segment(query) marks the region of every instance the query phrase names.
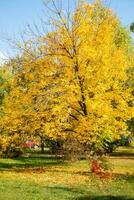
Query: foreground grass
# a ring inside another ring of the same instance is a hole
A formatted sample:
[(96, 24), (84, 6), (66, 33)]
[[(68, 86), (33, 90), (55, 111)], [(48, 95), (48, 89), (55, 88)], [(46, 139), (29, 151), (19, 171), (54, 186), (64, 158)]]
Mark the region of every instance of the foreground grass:
[(121, 156), (122, 149), (118, 149), (120, 150), (108, 159), (110, 165), (113, 169), (113, 178), (105, 179), (101, 179), (97, 176), (90, 173), (90, 169), (88, 161), (81, 161), (73, 163), (62, 162), (60, 159), (52, 158), (40, 158), (34, 157), (30, 158), (8, 159), (0, 159), (0, 200), (61, 200), (97, 200), (114, 199), (129, 200), (134, 199), (134, 157), (129, 154), (134, 152), (132, 149), (127, 151), (127, 155), (123, 153)]

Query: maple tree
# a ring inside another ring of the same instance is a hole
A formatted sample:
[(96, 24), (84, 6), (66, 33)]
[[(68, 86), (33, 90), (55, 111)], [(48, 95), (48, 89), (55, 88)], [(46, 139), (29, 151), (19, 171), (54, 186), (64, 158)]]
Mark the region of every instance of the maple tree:
[[(0, 74), (0, 118), (3, 119), (3, 107), (4, 101), (10, 93), (10, 92), (12, 89), (12, 78), (13, 78), (12, 74), (8, 65), (4, 64), (1, 65)], [(1, 135), (0, 133), (0, 154), (1, 152), (1, 151), (5, 151), (8, 145), (8, 143), (9, 139), (7, 135), (3, 130), (2, 125), (0, 128)], [(10, 140), (11, 142), (11, 137)]]
[(80, 141), (82, 143), (88, 143), (93, 150), (103, 148), (103, 141), (112, 141), (127, 133), (126, 120), (130, 118), (134, 115), (133, 107), (128, 106), (128, 101), (134, 101), (130, 91), (131, 89), (124, 88), (123, 85), (127, 78), (126, 70), (131, 64), (131, 54), (132, 48), (130, 34), (121, 25), (119, 21), (110, 9), (104, 8), (98, 0), (95, 4), (81, 3), (78, 7), (71, 20), (72, 24), (70, 24), (59, 11), (55, 6), (55, 8), (60, 19), (54, 22), (56, 31), (48, 34), (43, 40), (44, 44), (40, 46), (45, 55), (51, 57), (57, 66), (58, 64), (62, 73), (59, 79), (60, 79), (63, 102), (58, 105), (57, 112), (61, 119), (60, 128), (61, 126), (61, 137), (69, 138)]
[(50, 138), (54, 140), (60, 139), (65, 140), (78, 141), (79, 143), (88, 145), (89, 149), (95, 152), (103, 150), (104, 143), (118, 139), (122, 135), (128, 134), (126, 122), (134, 116), (134, 107), (129, 105), (129, 101), (133, 102), (134, 98), (131, 92), (132, 88), (124, 87), (127, 79), (127, 70), (133, 63), (131, 57), (133, 53), (133, 49), (129, 32), (121, 26), (120, 22), (110, 9), (103, 7), (99, 1), (93, 4), (83, 2), (79, 4), (75, 12), (72, 14), (70, 19), (65, 17), (64, 13), (58, 9), (52, 0), (58, 19), (52, 21), (54, 30), (42, 37), (38, 38), (37, 54), (40, 54), (40, 56), (33, 55), (32, 59), (28, 54), (23, 53), (19, 58), (16, 58), (12, 64), (14, 80), (14, 87), (9, 96), (5, 99), (3, 109), (4, 116), (1, 119), (1, 123), (4, 130), (10, 135), (14, 135), (18, 134), (18, 137), (33, 136), (39, 136), (42, 142), (46, 138)]

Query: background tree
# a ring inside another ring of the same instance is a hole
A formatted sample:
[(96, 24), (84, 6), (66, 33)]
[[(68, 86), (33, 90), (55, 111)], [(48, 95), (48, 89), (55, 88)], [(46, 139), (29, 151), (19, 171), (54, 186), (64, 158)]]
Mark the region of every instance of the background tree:
[[(4, 102), (7, 97), (10, 93), (12, 89), (12, 83), (13, 79), (10, 67), (9, 66), (7, 63), (5, 63), (1, 65), (0, 72), (0, 119), (4, 118), (3, 117), (4, 112), (3, 114), (3, 112)], [(8, 137), (6, 132), (4, 131), (2, 126), (0, 126), (0, 155), (2, 151), (6, 151), (8, 146)]]
[(4, 115), (1, 123), (4, 129), (8, 134), (13, 136), (17, 134), (22, 140), (20, 141), (23, 142), (28, 137), (39, 137), (41, 146), (42, 154), (44, 151), (44, 140), (49, 138), (56, 139), (56, 131), (58, 131), (58, 128), (56, 124), (56, 119), (52, 111), (55, 107), (58, 102), (58, 95), (54, 87), (58, 87), (56, 81), (55, 76), (56, 76), (53, 72), (51, 67), (53, 64), (50, 59), (43, 58), (35, 59), (31, 60), (31, 56), (30, 58), (29, 55), (22, 54), (20, 58), (16, 57), (12, 62), (13, 82), (13, 88), (9, 96), (5, 99), (4, 104), (3, 111)]
[(134, 32), (134, 24), (133, 22), (130, 26), (130, 31), (133, 32)]

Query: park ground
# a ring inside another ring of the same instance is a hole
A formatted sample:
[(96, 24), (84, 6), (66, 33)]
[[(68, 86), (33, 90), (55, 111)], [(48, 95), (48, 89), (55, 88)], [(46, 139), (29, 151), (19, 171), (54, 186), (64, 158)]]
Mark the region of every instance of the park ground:
[(62, 161), (62, 159), (50, 156), (41, 157), (41, 155), (36, 154), (32, 154), (28, 157), (23, 157), (11, 159), (0, 159), (0, 200), (115, 200), (134, 200), (134, 148), (121, 147), (115, 152), (107, 158), (110, 169), (110, 173), (107, 174), (107, 176), (101, 175), (96, 175), (90, 172), (90, 162), (84, 160), (73, 162)]

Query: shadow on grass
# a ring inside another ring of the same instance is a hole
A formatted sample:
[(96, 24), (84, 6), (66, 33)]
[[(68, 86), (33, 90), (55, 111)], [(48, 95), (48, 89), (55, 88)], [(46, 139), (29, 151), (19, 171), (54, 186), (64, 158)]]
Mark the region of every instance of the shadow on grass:
[(48, 192), (50, 189), (52, 195), (54, 192), (54, 194), (58, 193), (56, 194), (60, 193), (65, 192), (78, 196), (76, 197), (74, 197), (73, 200), (134, 200), (134, 198), (132, 197), (120, 195), (121, 196), (115, 195), (117, 196), (111, 195), (97, 195), (91, 194), (85, 195), (86, 191), (84, 191), (79, 188), (80, 189), (76, 188), (71, 188), (63, 187), (59, 187), (55, 186), (57, 187), (47, 187)]
[(112, 195), (106, 196), (94, 196), (88, 195), (90, 196), (85, 196), (77, 198), (75, 199), (78, 200), (134, 200), (134, 198), (123, 196), (110, 196)]
[(128, 147), (127, 149), (123, 149), (118, 151), (116, 151), (110, 154), (110, 156), (116, 158), (117, 157), (130, 159), (134, 159), (134, 148), (130, 148), (130, 150)]
[(110, 154), (110, 156), (116, 158), (116, 157), (121, 158), (134, 159), (134, 153), (120, 152), (112, 152), (114, 153)]
[(60, 165), (65, 165), (65, 162), (60, 158), (54, 158), (48, 157), (44, 158), (34, 157), (27, 158), (21, 157), (17, 158), (9, 159), (1, 159), (0, 162), (0, 171), (11, 170), (16, 170), (16, 171), (18, 170), (31, 168), (35, 169), (38, 168), (36, 169), (43, 167), (55, 166)]

